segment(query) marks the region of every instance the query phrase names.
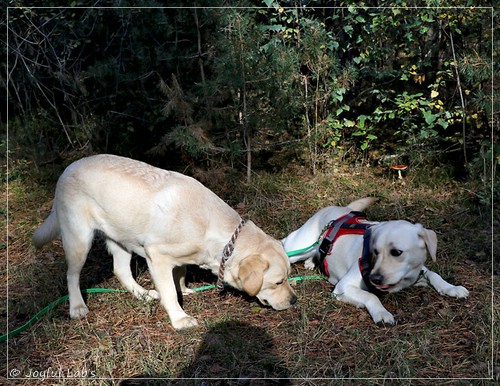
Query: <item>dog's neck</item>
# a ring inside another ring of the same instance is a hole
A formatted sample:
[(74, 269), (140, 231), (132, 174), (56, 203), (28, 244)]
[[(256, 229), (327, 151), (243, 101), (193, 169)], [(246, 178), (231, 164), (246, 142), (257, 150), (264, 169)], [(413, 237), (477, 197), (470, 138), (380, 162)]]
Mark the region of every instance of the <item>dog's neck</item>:
[(224, 283), (225, 267), (226, 263), (230, 258), (234, 250), (235, 243), (242, 229), (245, 224), (245, 220), (241, 220), (239, 224), (233, 233), (230, 239), (224, 248), (222, 254), (218, 272), (217, 288), (220, 292), (224, 287)]

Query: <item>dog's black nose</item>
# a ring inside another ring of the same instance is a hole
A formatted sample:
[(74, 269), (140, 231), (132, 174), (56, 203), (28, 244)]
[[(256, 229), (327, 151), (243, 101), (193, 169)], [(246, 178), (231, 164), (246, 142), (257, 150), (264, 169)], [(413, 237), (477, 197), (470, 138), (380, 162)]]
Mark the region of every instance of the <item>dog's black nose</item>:
[(370, 281), (374, 284), (377, 285), (379, 285), (383, 283), (383, 279), (384, 279), (383, 275), (382, 275), (378, 273), (374, 273), (369, 276)]
[(297, 302), (297, 296), (293, 295), (290, 300), (290, 304), (293, 305)]

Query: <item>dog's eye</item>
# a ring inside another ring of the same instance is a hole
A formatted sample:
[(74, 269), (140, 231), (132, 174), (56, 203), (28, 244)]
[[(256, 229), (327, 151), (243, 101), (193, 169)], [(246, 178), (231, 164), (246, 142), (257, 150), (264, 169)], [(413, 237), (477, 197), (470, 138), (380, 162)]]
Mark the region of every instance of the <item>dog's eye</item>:
[(397, 257), (401, 255), (403, 251), (395, 249), (391, 249), (390, 252), (391, 255), (395, 257)]
[(276, 285), (282, 285), (284, 283), (284, 279), (276, 283)]

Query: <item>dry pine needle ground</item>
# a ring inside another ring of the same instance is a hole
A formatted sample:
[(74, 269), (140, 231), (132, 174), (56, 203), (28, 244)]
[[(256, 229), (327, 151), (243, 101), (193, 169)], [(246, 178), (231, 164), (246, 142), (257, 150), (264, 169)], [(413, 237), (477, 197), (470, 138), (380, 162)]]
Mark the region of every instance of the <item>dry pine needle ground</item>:
[[(364, 169), (314, 177), (258, 174), (251, 186), (227, 181), (211, 188), (247, 218), (251, 219), (275, 237), (280, 238), (296, 228), (321, 207), (347, 203), (354, 199), (370, 195), (381, 197), (380, 203), (368, 210), (369, 218), (375, 220), (402, 218), (421, 223), (439, 233), (438, 261), (429, 265), (451, 283), (464, 285), (472, 293), (466, 301), (442, 297), (430, 289), (413, 288), (385, 297), (383, 303), (399, 322), (394, 326), (375, 326), (366, 311), (333, 300), (330, 295), (332, 288), (325, 280), (306, 280), (293, 283), (300, 299), (294, 308), (278, 312), (261, 306), (255, 299), (231, 290), (220, 296), (214, 289), (183, 298), (183, 307), (201, 323), (199, 328), (181, 332), (173, 330), (164, 311), (157, 302), (143, 303), (126, 293), (88, 295), (90, 313), (83, 320), (69, 320), (67, 304), (60, 305), (26, 331), (2, 344), (3, 357), (0, 375), (8, 383), (59, 384), (156, 384), (150, 378), (170, 379), (166, 384), (201, 385), (202, 381), (175, 378), (219, 378), (204, 384), (329, 384), (328, 377), (344, 384), (433, 384), (440, 378), (439, 384), (492, 384), (489, 378), (498, 376), (498, 327), (492, 330), (491, 317), (499, 317), (498, 302), (492, 303), (490, 208), (477, 206), (461, 185), (450, 180), (433, 184), (414, 177), (401, 181)], [(30, 236), (49, 211), (54, 184), (37, 182), (26, 175), (1, 188), (4, 202), (9, 195), (8, 276), (6, 240), (2, 249), (2, 325), (10, 330), (20, 326), (45, 305), (66, 294), (65, 263), (60, 242), (35, 253), (30, 244)], [(120, 289), (120, 283), (112, 276), (112, 260), (96, 242), (82, 274), (83, 285)], [(194, 269), (191, 274), (191, 287), (213, 284), (214, 277)], [(152, 285), (143, 263), (139, 258), (133, 265), (143, 286)], [(298, 264), (293, 267), (292, 276), (315, 275)], [(499, 280), (494, 276), (496, 290)]]

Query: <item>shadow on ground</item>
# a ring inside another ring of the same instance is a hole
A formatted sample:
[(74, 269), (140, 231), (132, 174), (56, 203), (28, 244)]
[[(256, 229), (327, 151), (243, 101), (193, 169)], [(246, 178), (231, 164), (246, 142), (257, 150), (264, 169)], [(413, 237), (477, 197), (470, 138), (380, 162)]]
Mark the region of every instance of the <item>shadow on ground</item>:
[(288, 369), (284, 365), (282, 359), (277, 355), (272, 337), (261, 328), (240, 321), (230, 321), (217, 324), (207, 331), (192, 361), (187, 364), (174, 379), (162, 379), (162, 374), (143, 374), (133, 378), (125, 379), (119, 384), (120, 386), (143, 385), (174, 385), (183, 386), (194, 385), (198, 386), (227, 385), (291, 385)]

